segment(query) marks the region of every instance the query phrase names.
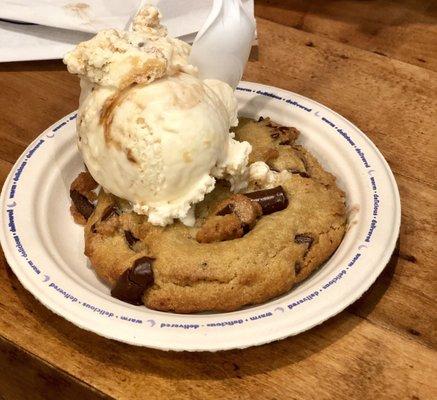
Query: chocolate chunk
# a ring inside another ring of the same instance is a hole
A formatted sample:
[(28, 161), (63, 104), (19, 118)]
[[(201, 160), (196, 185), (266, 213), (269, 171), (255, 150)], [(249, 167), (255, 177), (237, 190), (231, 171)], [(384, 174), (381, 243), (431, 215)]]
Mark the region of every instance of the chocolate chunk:
[(146, 288), (149, 284), (153, 283), (153, 277), (152, 264), (154, 259), (144, 256), (134, 261), (133, 267), (130, 272), (129, 279), (133, 282)]
[(295, 275), (297, 275), (301, 272), (302, 266), (300, 262), (298, 261), (296, 261), (295, 264), (294, 268), (295, 270)]
[(149, 286), (153, 284), (154, 280), (152, 267), (153, 259), (146, 257), (141, 257), (135, 261), (132, 267), (123, 272), (122, 274), (111, 291), (111, 296), (128, 303), (135, 305), (143, 305), (142, 299), (144, 292)]
[(255, 202), (257, 202), (261, 206), (263, 214), (266, 215), (285, 209), (288, 205), (288, 199), (286, 194), (281, 185), (276, 187), (271, 189), (267, 189), (243, 194)]
[(294, 242), (298, 244), (307, 244), (309, 248), (312, 244), (314, 239), (310, 236), (307, 234), (296, 234), (294, 238)]
[[(294, 242), (298, 244), (302, 244), (307, 246), (303, 254), (303, 260), (305, 260), (305, 258), (310, 250), (312, 245), (314, 241), (313, 237), (312, 237), (308, 234), (296, 234), (294, 238)], [(297, 275), (298, 273), (297, 268), (295, 265), (296, 273)]]
[(225, 207), (220, 210), (219, 210), (214, 214), (221, 216), (222, 216), (233, 213), (235, 209), (235, 204), (233, 203), (227, 203)]
[[(112, 205), (110, 205), (106, 207), (106, 208), (103, 212), (101, 217), (100, 222), (103, 222), (107, 220), (113, 216), (114, 215), (119, 215), (119, 210), (115, 207)], [(93, 233), (97, 233), (97, 227), (98, 221), (91, 226), (91, 232)]]
[(132, 248), (134, 244), (138, 242), (140, 240), (134, 236), (131, 231), (127, 230), (124, 231), (125, 238), (129, 246), (130, 247)]
[(114, 215), (119, 215), (119, 211), (112, 205), (111, 205), (107, 207), (102, 214), (101, 219), (101, 221), (105, 221)]
[(264, 120), (264, 117), (260, 116), (258, 119), (258, 122), (260, 122)]
[(279, 131), (273, 131), (270, 135), (271, 138), (275, 139), (279, 138)]
[(244, 235), (248, 233), (251, 229), (251, 226), (248, 224), (242, 223), (243, 233)]
[(80, 214), (86, 219), (87, 219), (91, 216), (94, 211), (94, 205), (90, 202), (89, 201), (86, 196), (83, 195), (76, 190), (71, 190), (70, 193), (70, 197), (75, 207)]
[(308, 173), (305, 171), (301, 171), (293, 169), (292, 169), (288, 171), (292, 174), (297, 174), (304, 178), (308, 178), (310, 177)]

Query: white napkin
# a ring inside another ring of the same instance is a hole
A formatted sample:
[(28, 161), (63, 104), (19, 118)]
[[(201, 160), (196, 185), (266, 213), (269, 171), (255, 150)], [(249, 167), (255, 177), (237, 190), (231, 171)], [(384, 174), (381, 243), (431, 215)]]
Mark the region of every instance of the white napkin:
[(140, 0), (125, 0), (121, 1), (113, 0), (74, 0), (70, 1), (60, 0), (0, 0), (0, 18), (3, 19), (13, 20), (66, 29), (94, 33), (100, 30), (111, 28), (124, 29), (131, 15), (135, 13), (140, 4)]
[[(91, 37), (99, 30), (111, 28), (126, 29), (130, 22), (132, 17), (142, 3), (152, 4), (158, 7), (163, 15), (162, 22), (168, 29), (170, 35), (192, 43), (197, 32), (204, 23), (211, 7), (213, 0), (155, 0), (146, 1), (136, 0), (80, 0), (76, 1), (60, 0), (0, 0), (0, 35), (0, 62), (9, 61), (17, 61), (60, 58), (76, 44)], [(254, 11), (253, 0), (242, 0), (249, 14), (253, 15)], [(33, 25), (23, 24), (23, 22), (37, 24)]]

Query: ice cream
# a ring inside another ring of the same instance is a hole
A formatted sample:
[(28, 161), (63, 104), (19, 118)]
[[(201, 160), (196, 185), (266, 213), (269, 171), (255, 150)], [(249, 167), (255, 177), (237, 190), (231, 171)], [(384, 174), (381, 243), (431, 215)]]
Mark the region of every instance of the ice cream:
[(290, 178), (290, 172), (286, 170), (283, 170), (279, 172), (271, 170), (269, 166), (264, 162), (258, 161), (252, 163), (249, 167), (247, 191), (251, 191), (263, 189), (269, 189), (282, 184)]
[(190, 225), (194, 223), (193, 205), (203, 200), (205, 194), (213, 190), (217, 178), (229, 179), (234, 191), (242, 190), (247, 186), (249, 173), (247, 166), (251, 146), (246, 142), (237, 142), (228, 130), (237, 124), (237, 104), (232, 88), (225, 83), (215, 80), (201, 80), (196, 77), (196, 69), (188, 63), (189, 45), (179, 40), (167, 36), (166, 30), (159, 23), (159, 14), (154, 7), (145, 7), (135, 19), (132, 32), (112, 30), (102, 31), (89, 41), (80, 44), (63, 59), (70, 72), (80, 76), (82, 89), (77, 123), (78, 145), (85, 163), (93, 177), (106, 191), (129, 201), (136, 213), (147, 214), (151, 224), (167, 225), (177, 218)]

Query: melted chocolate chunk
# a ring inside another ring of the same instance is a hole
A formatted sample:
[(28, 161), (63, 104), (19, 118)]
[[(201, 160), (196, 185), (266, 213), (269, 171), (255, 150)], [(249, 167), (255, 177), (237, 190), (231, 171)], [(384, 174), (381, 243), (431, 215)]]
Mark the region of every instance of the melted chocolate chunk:
[(147, 288), (153, 284), (154, 280), (152, 267), (153, 259), (146, 257), (141, 257), (135, 261), (132, 267), (123, 272), (122, 274), (111, 291), (111, 296), (125, 302), (135, 305), (143, 305), (142, 299), (144, 292)]
[(114, 215), (119, 215), (119, 211), (112, 205), (111, 205), (107, 207), (102, 214), (101, 221), (105, 221)]
[(251, 229), (250, 225), (242, 223), (244, 224), (242, 224), (243, 232), (244, 235), (248, 233)]
[[(296, 234), (294, 238), (294, 242), (298, 244), (302, 244), (307, 245), (302, 257), (304, 261), (306, 257), (311, 248), (312, 245), (314, 241), (313, 237), (312, 237), (308, 234)], [(299, 274), (302, 266), (300, 262), (296, 262), (295, 267), (295, 271), (296, 275)]]
[(293, 169), (292, 169), (288, 171), (292, 174), (297, 174), (304, 178), (308, 178), (310, 177), (308, 173), (305, 171), (301, 171)]
[[(109, 205), (103, 212), (101, 217), (100, 222), (106, 221), (114, 215), (119, 215), (119, 211), (113, 205)], [(97, 223), (96, 221), (91, 227), (91, 232), (93, 233), (97, 233), (97, 228), (96, 230)]]
[(233, 213), (235, 209), (235, 204), (231, 203), (228, 203), (226, 206), (217, 212), (216, 211), (216, 215), (222, 216)]
[(262, 209), (263, 215), (266, 215), (283, 210), (288, 206), (289, 202), (286, 194), (281, 185), (275, 188), (262, 190), (243, 194), (260, 205)]
[(93, 204), (88, 200), (86, 196), (83, 195), (76, 190), (71, 190), (70, 193), (70, 197), (74, 205), (79, 213), (86, 219), (87, 219), (91, 216), (94, 211), (95, 208)]
[(134, 236), (131, 231), (127, 230), (124, 231), (125, 238), (129, 246), (130, 247), (132, 248), (134, 244), (138, 242), (140, 240)]
[(314, 239), (310, 236), (306, 234), (296, 234), (294, 238), (294, 242), (298, 244), (307, 244), (309, 248), (312, 244)]
[(295, 264), (294, 268), (295, 270), (295, 275), (297, 275), (301, 272), (302, 266), (300, 262), (298, 261), (296, 261)]

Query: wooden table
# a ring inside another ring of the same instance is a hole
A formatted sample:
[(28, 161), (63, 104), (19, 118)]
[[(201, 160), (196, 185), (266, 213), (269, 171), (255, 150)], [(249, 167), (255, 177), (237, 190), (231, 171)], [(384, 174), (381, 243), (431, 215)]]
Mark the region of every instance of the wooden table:
[[(274, 343), (250, 349), (217, 353), (173, 353), (134, 347), (106, 339), (80, 329), (47, 310), (22, 287), (1, 256), (0, 261), (0, 399), (216, 399), (367, 399), (437, 399), (436, 314), (436, 211), (437, 37), (436, 3), (432, 1), (277, 1), (258, 2), (259, 61), (248, 63), (245, 79), (289, 89), (326, 104), (359, 126), (381, 150), (395, 174), (402, 198), (402, 225), (398, 249), (382, 275), (364, 296), (340, 315), (305, 333)], [(27, 144), (50, 124), (76, 108), (79, 91), (77, 79), (69, 75), (60, 61), (4, 64), (0, 66), (0, 179), (1, 183)]]

